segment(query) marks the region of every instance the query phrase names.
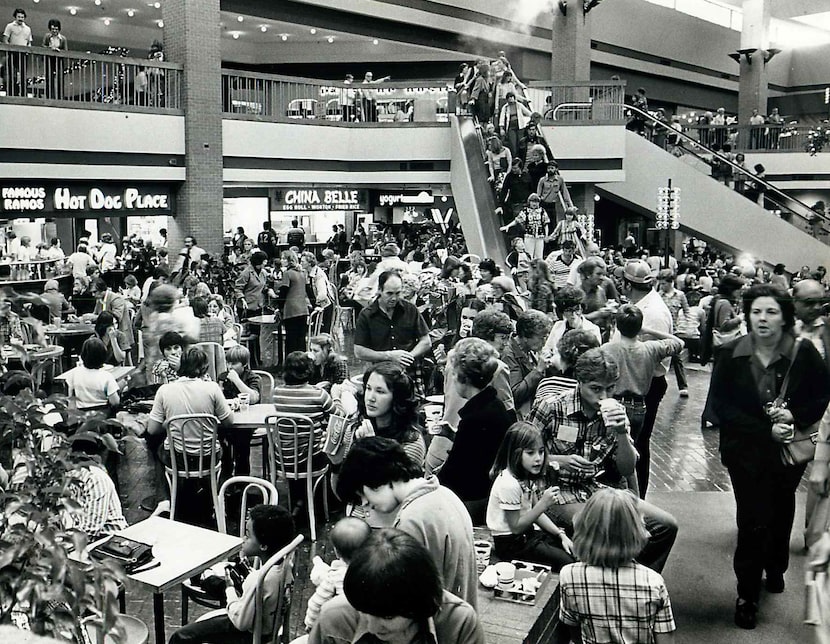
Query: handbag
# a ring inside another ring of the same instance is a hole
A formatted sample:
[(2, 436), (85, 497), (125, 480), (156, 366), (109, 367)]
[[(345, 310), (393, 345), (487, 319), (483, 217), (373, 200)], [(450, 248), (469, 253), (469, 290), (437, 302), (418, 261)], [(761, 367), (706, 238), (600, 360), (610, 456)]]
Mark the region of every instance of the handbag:
[[(804, 428), (795, 427), (793, 440), (781, 445), (781, 460), (783, 464), (789, 466), (804, 464), (814, 460), (818, 435), (817, 424)], [(779, 394), (772, 405), (778, 407), (787, 407), (786, 399), (791, 370), (796, 358), (802, 338), (797, 338), (794, 343), (791, 355), (791, 360), (784, 378)]]
[(712, 329), (712, 346), (716, 348), (724, 345), (742, 336), (743, 334), (742, 329), (738, 327), (732, 331), (724, 332), (717, 329)]
[(351, 416), (339, 415), (332, 413), (329, 417), (323, 448), (324, 452), (332, 464), (337, 465), (342, 463), (349, 451), (354, 440), (354, 436), (357, 425), (355, 416)]
[(153, 559), (152, 546), (124, 537), (115, 535), (90, 551), (90, 555), (101, 560), (112, 560), (121, 563), (127, 573), (131, 574), (148, 563)]

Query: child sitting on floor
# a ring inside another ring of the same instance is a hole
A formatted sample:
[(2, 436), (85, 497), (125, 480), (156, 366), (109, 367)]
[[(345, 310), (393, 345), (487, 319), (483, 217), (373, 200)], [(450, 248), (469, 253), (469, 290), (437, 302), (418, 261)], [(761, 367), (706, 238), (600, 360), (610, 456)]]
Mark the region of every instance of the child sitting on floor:
[[(169, 644), (251, 644), (256, 614), (256, 590), (259, 574), (255, 570), (243, 581), (241, 597), (236, 591), (230, 574), (226, 574), (226, 585), (227, 609), (209, 618), (189, 624), (175, 631), (170, 638)], [(249, 559), (259, 558), (263, 563), (292, 541), (297, 533), (290, 513), (280, 506), (268, 505), (259, 505), (251, 509), (246, 527), (246, 537), (241, 554)], [(284, 586), (281, 582), (285, 574), (293, 578), (293, 571), (283, 563), (273, 567), (268, 571), (264, 585), (263, 609), (261, 614), (263, 633), (270, 635), (273, 631), (274, 621), (280, 617), (275, 614), (280, 601), (280, 593)]]
[(335, 551), (336, 558), (329, 567), (320, 557), (315, 557), (313, 561), (314, 565), (310, 573), (310, 579), (317, 587), (315, 593), (309, 598), (305, 621), (306, 630), (310, 631), (319, 617), (320, 610), (324, 604), (335, 596), (343, 594), (343, 582), (349, 563), (356, 552), (370, 536), (371, 529), (363, 520), (347, 517), (337, 522), (333, 527), (330, 533), (330, 539)]

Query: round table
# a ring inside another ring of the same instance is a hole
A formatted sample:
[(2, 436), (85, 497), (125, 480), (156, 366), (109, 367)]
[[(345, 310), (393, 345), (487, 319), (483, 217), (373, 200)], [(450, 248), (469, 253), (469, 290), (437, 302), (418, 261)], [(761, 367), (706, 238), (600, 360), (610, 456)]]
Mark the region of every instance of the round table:
[(69, 368), (71, 363), (71, 353), (78, 352), (83, 340), (94, 333), (94, 325), (80, 322), (74, 323), (64, 323), (60, 326), (48, 325), (44, 328), (46, 333), (53, 341), (61, 345), (65, 351), (63, 356), (64, 368), (65, 370)]
[(15, 360), (20, 360), (24, 368), (29, 372), (36, 387), (39, 388), (42, 383), (44, 370), (50, 361), (58, 361), (64, 352), (64, 348), (60, 346), (22, 345), (22, 348), (26, 350), (27, 358), (25, 364), (17, 350), (9, 345), (4, 345), (1, 350), (4, 361)]
[(280, 322), (276, 315), (264, 315), (254, 316), (247, 318), (246, 322), (250, 324), (260, 326), (259, 341), (259, 367), (266, 367), (273, 366), (279, 363), (281, 358), (281, 353), (277, 342), (275, 342), (274, 332), (278, 331), (280, 327)]

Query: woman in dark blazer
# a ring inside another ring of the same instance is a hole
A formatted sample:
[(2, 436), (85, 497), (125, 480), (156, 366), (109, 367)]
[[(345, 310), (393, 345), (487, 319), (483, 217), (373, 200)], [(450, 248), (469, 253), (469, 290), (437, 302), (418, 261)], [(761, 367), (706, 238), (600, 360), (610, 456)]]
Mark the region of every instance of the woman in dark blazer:
[[(768, 592), (779, 593), (784, 591), (784, 574), (788, 568), (789, 542), (795, 510), (795, 492), (807, 464), (786, 466), (781, 459), (782, 445), (791, 437), (792, 427), (807, 428), (820, 420), (830, 400), (830, 375), (820, 355), (810, 342), (796, 342), (791, 332), (795, 320), (792, 300), (782, 288), (761, 283), (752, 287), (743, 296), (743, 308), (749, 334), (725, 345), (717, 355), (710, 386), (711, 403), (720, 423), (720, 454), (731, 478), (737, 509), (738, 538), (733, 562), (739, 590), (734, 622), (741, 628), (755, 628), (763, 573), (766, 573), (765, 585)], [(792, 361), (786, 396), (786, 406), (774, 407), (774, 403)]]
[(279, 285), (280, 291), (280, 299), (283, 303), (281, 311), (285, 335), (285, 356), (295, 351), (306, 351), (306, 334), (308, 321), (309, 305), (306, 289), (306, 278), (302, 271), (297, 253), (291, 250), (286, 250), (281, 253), (282, 279)]
[(467, 507), (475, 525), (483, 525), (491, 484), (489, 473), (503, 439), (509, 427), (516, 420), (515, 412), (506, 410), (496, 391), (490, 384), (498, 366), (495, 350), (485, 341), (478, 338), (467, 338), (458, 342), (449, 355), (449, 376), (459, 396), (468, 401), (459, 411), (460, 420), (456, 432), (442, 430), (454, 443), (438, 476), (442, 484), (455, 492)]

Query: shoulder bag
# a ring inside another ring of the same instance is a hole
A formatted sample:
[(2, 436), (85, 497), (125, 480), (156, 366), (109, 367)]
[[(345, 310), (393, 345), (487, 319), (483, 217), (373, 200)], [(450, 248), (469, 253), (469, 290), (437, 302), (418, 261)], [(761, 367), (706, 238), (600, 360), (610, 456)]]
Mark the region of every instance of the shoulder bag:
[(89, 552), (91, 556), (100, 560), (112, 560), (120, 563), (128, 574), (133, 574), (153, 560), (152, 546), (121, 536), (113, 535), (112, 537)]
[(325, 435), (323, 450), (330, 462), (334, 465), (338, 465), (343, 462), (351, 447), (354, 440), (354, 435), (358, 424), (358, 417), (354, 416), (347, 416), (344, 414), (332, 413), (329, 417), (328, 424)]
[[(781, 460), (784, 465), (789, 466), (799, 465), (807, 463), (814, 459), (818, 437), (817, 424), (803, 428), (795, 428), (793, 441), (781, 445)], [(794, 343), (791, 355), (791, 360), (784, 378), (781, 389), (773, 405), (779, 407), (787, 407), (787, 395), (791, 371), (797, 356), (802, 338), (797, 338)]]

